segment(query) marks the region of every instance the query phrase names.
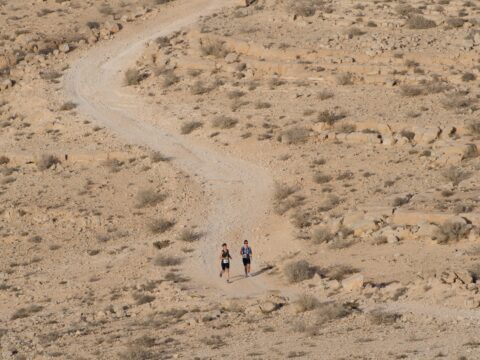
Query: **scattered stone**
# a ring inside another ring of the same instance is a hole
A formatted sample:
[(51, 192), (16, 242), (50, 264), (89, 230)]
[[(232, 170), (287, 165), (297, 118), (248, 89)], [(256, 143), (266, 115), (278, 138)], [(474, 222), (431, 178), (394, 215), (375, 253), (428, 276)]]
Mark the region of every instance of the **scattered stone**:
[(357, 290), (362, 288), (364, 283), (364, 276), (361, 274), (355, 274), (347, 278), (342, 281), (342, 286), (346, 291), (350, 291)]

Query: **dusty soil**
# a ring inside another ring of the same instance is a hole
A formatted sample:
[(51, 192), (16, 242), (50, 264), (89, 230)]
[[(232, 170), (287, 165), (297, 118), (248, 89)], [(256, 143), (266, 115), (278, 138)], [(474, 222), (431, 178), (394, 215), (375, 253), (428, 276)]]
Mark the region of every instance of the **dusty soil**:
[[(101, 4), (51, 0), (40, 2), (0, 2), (1, 51), (0, 55), (1, 187), (0, 359), (124, 359), (215, 358), (396, 359), (476, 359), (478, 353), (480, 224), (478, 88), (479, 7), (471, 2), (439, 1), (428, 3), (260, 0), (247, 7), (239, 1), (105, 1)], [(218, 277), (220, 244), (227, 241), (233, 254), (230, 284)], [(253, 276), (245, 279), (238, 250), (246, 237), (254, 248)]]

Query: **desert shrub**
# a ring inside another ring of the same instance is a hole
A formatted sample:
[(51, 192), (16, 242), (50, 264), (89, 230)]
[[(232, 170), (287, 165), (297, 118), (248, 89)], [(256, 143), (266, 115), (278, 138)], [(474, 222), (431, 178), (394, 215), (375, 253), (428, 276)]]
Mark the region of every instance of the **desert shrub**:
[(329, 249), (335, 250), (339, 250), (347, 248), (351, 246), (356, 243), (355, 239), (348, 238), (346, 237), (338, 236), (338, 232), (337, 235), (332, 242), (329, 243)]
[(212, 121), (212, 126), (216, 128), (225, 129), (229, 129), (234, 127), (238, 122), (238, 120), (227, 116), (219, 116)]
[(356, 128), (357, 127), (353, 124), (345, 123), (346, 124), (342, 124), (338, 127), (338, 131), (341, 133), (345, 133), (347, 134), (355, 132)]
[(274, 77), (270, 79), (268, 83), (271, 88), (274, 88), (285, 84), (285, 81), (277, 77)]
[(415, 137), (415, 133), (412, 131), (408, 131), (410, 130), (403, 129), (400, 133), (401, 136), (404, 137), (410, 141), (412, 141)]
[(353, 78), (351, 73), (340, 73), (342, 74), (337, 74), (335, 78), (337, 84), (340, 85), (349, 85), (353, 84)]
[(148, 228), (151, 233), (156, 234), (160, 234), (165, 232), (174, 226), (175, 222), (166, 219), (160, 218), (158, 219), (153, 220), (148, 224)]
[(404, 206), (402, 205), (408, 204), (411, 198), (411, 196), (408, 196), (404, 197), (396, 197), (393, 201), (392, 206), (397, 207)]
[(51, 70), (44, 72), (40, 73), (40, 76), (42, 79), (52, 81), (62, 77), (62, 73), (52, 70)]
[(5, 165), (9, 163), (10, 161), (10, 159), (8, 157), (4, 156), (0, 156), (0, 165)]
[(374, 245), (382, 245), (388, 243), (388, 238), (386, 236), (380, 235), (373, 238), (372, 243)]
[(320, 173), (315, 173), (313, 177), (314, 182), (318, 184), (324, 184), (329, 182), (332, 180), (332, 176)]
[(179, 82), (180, 81), (180, 77), (179, 77), (171, 70), (163, 73), (163, 77), (162, 86), (165, 88), (167, 88)]
[(321, 303), (317, 305), (316, 316), (317, 316), (316, 321), (317, 325), (322, 325), (330, 321), (346, 317), (352, 313), (352, 308), (344, 304), (336, 302), (324, 302), (326, 303)]
[(135, 293), (134, 292), (133, 297), (136, 302), (136, 305), (141, 305), (153, 302), (155, 300), (155, 296), (149, 295), (147, 294)]
[(410, 5), (406, 4), (401, 4), (397, 6), (396, 6), (395, 10), (397, 13), (398, 14), (402, 16), (408, 16), (411, 14), (418, 13), (419, 11), (419, 9), (417, 9)]
[(157, 266), (168, 267), (173, 266), (177, 266), (181, 264), (183, 262), (182, 259), (177, 257), (164, 255), (160, 255), (155, 258), (154, 263)]
[(190, 90), (193, 95), (202, 95), (212, 90), (212, 88), (208, 87), (200, 80), (197, 80), (192, 86)]
[(462, 160), (475, 158), (479, 155), (477, 146), (474, 144), (467, 144), (465, 149), (462, 155)]
[(469, 178), (470, 174), (469, 173), (464, 171), (460, 168), (452, 165), (448, 169), (444, 170), (442, 174), (445, 179), (450, 182), (455, 186), (459, 185), (461, 182)]
[(145, 189), (139, 191), (136, 196), (137, 206), (139, 208), (141, 208), (149, 206), (154, 206), (163, 201), (166, 199), (166, 195), (158, 192), (156, 190), (152, 189)]
[(180, 129), (181, 134), (189, 134), (193, 131), (203, 126), (203, 124), (202, 122), (194, 121), (190, 121), (183, 123)]
[(154, 247), (159, 250), (163, 249), (167, 247), (171, 244), (170, 240), (161, 240), (159, 241), (155, 241), (153, 244)]
[(169, 158), (163, 155), (161, 152), (155, 151), (150, 154), (150, 159), (152, 163), (164, 162), (169, 160)]
[(424, 92), (423, 87), (414, 85), (405, 85), (401, 87), (401, 95), (407, 97), (413, 97), (421, 95), (423, 95)]
[(447, 97), (442, 100), (442, 104), (445, 109), (464, 109), (468, 108), (474, 104), (475, 100), (467, 97), (465, 95), (459, 94), (455, 94)]
[(303, 228), (311, 226), (310, 214), (308, 212), (300, 211), (296, 211), (296, 212), (292, 214), (291, 219), (292, 224), (297, 228)]
[(282, 215), (285, 213), (289, 210), (295, 208), (304, 204), (305, 197), (298, 195), (294, 195), (296, 196), (291, 197), (276, 203), (274, 207), (275, 214)]
[(307, 294), (303, 294), (298, 297), (298, 298), (295, 303), (299, 312), (304, 312), (314, 310), (319, 304), (319, 302), (317, 298), (311, 295)]
[(321, 90), (318, 94), (318, 98), (321, 100), (326, 100), (334, 97), (334, 96), (333, 92), (326, 90)]
[(281, 136), (282, 142), (284, 142), (287, 144), (300, 144), (305, 143), (308, 139), (310, 131), (306, 128), (296, 127), (283, 131), (283, 132)]
[(129, 86), (134, 85), (138, 85), (142, 79), (142, 76), (139, 70), (138, 69), (130, 68), (125, 73), (124, 80), (125, 84)]
[(265, 102), (257, 101), (256, 103), (255, 101), (254, 107), (255, 105), (255, 109), (266, 109), (271, 107), (271, 104), (267, 102)]
[(353, 27), (351, 28), (350, 28), (346, 31), (346, 35), (350, 38), (351, 38), (364, 35), (365, 33), (366, 32), (362, 30), (357, 27)]
[(311, 237), (312, 242), (316, 244), (319, 244), (331, 242), (334, 238), (335, 234), (331, 232), (328, 228), (324, 227), (321, 227), (314, 230)]
[(245, 94), (246, 93), (238, 90), (235, 90), (227, 93), (227, 97), (232, 100), (235, 99), (237, 99), (244, 96)]
[(30, 316), (43, 310), (43, 307), (38, 305), (33, 304), (24, 308), (21, 308), (14, 312), (11, 317), (11, 320), (26, 318)]
[(201, 234), (191, 229), (183, 229), (178, 236), (179, 240), (186, 242), (190, 242), (188, 243), (194, 242), (200, 239), (201, 235)]
[(338, 114), (328, 110), (324, 110), (326, 111), (322, 111), (318, 114), (317, 121), (315, 122), (327, 123), (328, 125), (332, 125), (339, 120), (345, 118), (345, 114), (342, 113)]
[(475, 121), (468, 124), (468, 129), (470, 133), (470, 134), (475, 135), (480, 135), (480, 121)]
[(132, 344), (128, 346), (126, 350), (118, 354), (118, 358), (121, 360), (142, 360), (151, 359), (153, 354), (148, 350), (143, 347), (143, 346), (135, 344)]
[(451, 17), (446, 20), (447, 25), (453, 28), (459, 28), (463, 26), (465, 22), (465, 20), (459, 17)]
[(313, 277), (316, 271), (316, 269), (310, 265), (307, 261), (303, 260), (299, 260), (289, 264), (284, 268), (284, 273), (290, 283), (297, 283), (309, 279)]
[(426, 18), (420, 15), (413, 15), (408, 18), (406, 22), (406, 26), (410, 29), (427, 29), (436, 27), (437, 25), (434, 21)]
[(201, 54), (204, 56), (213, 56), (217, 58), (224, 58), (229, 52), (227, 48), (226, 50), (225, 44), (224, 42), (219, 40), (213, 39), (201, 39), (200, 42), (200, 46)]
[(102, 162), (102, 165), (107, 168), (108, 168), (109, 171), (113, 173), (116, 173), (120, 171), (124, 163), (114, 158), (110, 158), (112, 159), (106, 159), (106, 160)]
[(433, 238), (440, 244), (447, 244), (453, 242), (457, 242), (462, 239), (466, 237), (469, 233), (471, 229), (471, 226), (465, 223), (448, 221), (439, 226), (439, 227), (435, 233)]
[(340, 198), (335, 195), (329, 194), (326, 199), (325, 198), (319, 207), (318, 210), (322, 212), (328, 211), (332, 209), (337, 206), (340, 202)]
[(65, 102), (60, 108), (61, 111), (70, 111), (76, 108), (78, 106), (75, 103), (71, 102)]
[(345, 265), (339, 264), (341, 265), (333, 265), (325, 269), (319, 271), (321, 275), (330, 279), (340, 281), (346, 278), (351, 275), (359, 272), (359, 270), (349, 265)]
[(49, 169), (54, 166), (58, 164), (60, 164), (60, 160), (55, 156), (50, 154), (41, 154), (36, 160), (36, 165), (38, 169), (38, 170), (43, 171)]
[(289, 196), (297, 191), (295, 187), (276, 183), (274, 189), (274, 198), (276, 201), (280, 201), (285, 199)]
[(388, 312), (381, 310), (374, 310), (368, 314), (368, 317), (371, 323), (375, 325), (393, 325), (397, 320), (401, 318), (401, 314)]
[(299, 0), (299, 1), (292, 2), (290, 6), (290, 10), (293, 14), (304, 17), (310, 17), (314, 15), (315, 15), (317, 9), (312, 1), (303, 0)]
[(476, 75), (472, 73), (468, 72), (467, 72), (462, 75), (462, 81), (467, 82), (473, 81), (476, 80)]

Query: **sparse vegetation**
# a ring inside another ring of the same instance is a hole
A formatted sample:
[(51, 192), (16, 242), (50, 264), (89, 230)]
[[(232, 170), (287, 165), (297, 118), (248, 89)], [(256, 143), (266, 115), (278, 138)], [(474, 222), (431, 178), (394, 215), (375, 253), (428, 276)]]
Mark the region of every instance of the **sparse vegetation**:
[(21, 308), (16, 311), (15, 312), (11, 317), (11, 320), (26, 318), (30, 316), (43, 310), (43, 307), (38, 305), (33, 304), (27, 307)]
[(284, 131), (281, 136), (282, 142), (284, 142), (287, 144), (294, 144), (296, 145), (304, 143), (308, 140), (309, 134), (310, 133), (308, 129), (299, 127), (295, 127)]
[(179, 240), (186, 242), (190, 242), (188, 243), (194, 242), (200, 239), (201, 235), (201, 234), (191, 229), (183, 229), (178, 236)]
[(388, 312), (381, 310), (374, 310), (368, 314), (368, 317), (371, 323), (375, 325), (393, 325), (397, 320), (401, 318), (401, 314)]
[(55, 156), (50, 154), (41, 154), (36, 160), (36, 165), (39, 171), (44, 171), (51, 168), (51, 167), (55, 167), (58, 164), (60, 164), (60, 160)]
[(152, 220), (148, 225), (149, 230), (154, 234), (160, 234), (165, 232), (174, 226), (174, 222), (163, 218), (159, 218), (159, 219)]
[(143, 208), (149, 206), (154, 206), (163, 201), (166, 199), (166, 195), (157, 191), (153, 189), (143, 189), (145, 190), (140, 190), (137, 194), (136, 198), (137, 202), (137, 207), (139, 208)]
[(471, 225), (465, 223), (459, 222), (454, 222), (448, 221), (439, 226), (439, 227), (434, 236), (438, 244), (447, 244), (453, 242), (457, 242), (462, 239), (466, 237), (469, 233), (471, 229)]
[(312, 278), (316, 272), (315, 268), (310, 265), (307, 261), (303, 260), (298, 261), (294, 262), (287, 265), (284, 270), (284, 273), (290, 283), (295, 283), (303, 281)]
[(463, 181), (469, 178), (470, 177), (470, 173), (466, 172), (462, 169), (456, 166), (452, 165), (445, 170), (443, 171), (443, 175), (446, 180), (450, 182), (455, 186), (457, 186)]
[(183, 123), (180, 130), (181, 134), (185, 134), (183, 135), (189, 134), (195, 130), (202, 127), (203, 125), (203, 123), (202, 122), (194, 121), (190, 121)]
[(225, 43), (219, 40), (213, 39), (208, 39), (201, 39), (200, 42), (200, 46), (201, 54), (204, 56), (212, 56), (218, 58), (224, 58), (229, 52), (227, 48), (225, 47)]
[(227, 116), (219, 116), (212, 121), (212, 126), (216, 128), (225, 129), (229, 129), (234, 127), (238, 122), (238, 120)]
[(410, 29), (426, 29), (433, 28), (437, 26), (435, 21), (426, 18), (420, 15), (413, 15), (408, 18), (406, 22), (406, 26)]
[(301, 294), (298, 298), (295, 303), (299, 312), (304, 312), (313, 310), (319, 306), (320, 302), (319, 303), (318, 299), (311, 295), (305, 294)]
[(182, 259), (177, 257), (164, 255), (159, 255), (154, 259), (154, 264), (158, 266), (165, 267), (177, 266), (181, 264), (182, 263)]
[(126, 85), (130, 86), (134, 85), (138, 85), (141, 81), (142, 80), (142, 76), (139, 70), (137, 69), (131, 68), (131, 69), (126, 70), (124, 80)]

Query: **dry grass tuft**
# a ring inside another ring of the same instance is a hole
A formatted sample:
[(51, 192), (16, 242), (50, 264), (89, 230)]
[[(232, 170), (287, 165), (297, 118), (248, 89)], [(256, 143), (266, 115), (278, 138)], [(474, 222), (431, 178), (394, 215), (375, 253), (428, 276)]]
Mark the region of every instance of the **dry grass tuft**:
[(408, 18), (406, 22), (406, 26), (410, 29), (427, 29), (436, 27), (437, 25), (435, 21), (428, 19), (420, 15), (413, 15)]
[(184, 135), (189, 134), (195, 130), (200, 128), (204, 125), (203, 124), (202, 122), (194, 121), (189, 121), (181, 125), (180, 131), (182, 135), (183, 133)]
[(392, 313), (381, 310), (374, 310), (368, 314), (368, 317), (371, 323), (375, 325), (393, 325), (397, 320), (401, 318), (401, 314), (396, 313)]
[(41, 154), (36, 160), (36, 165), (38, 169), (38, 170), (43, 171), (55, 166), (61, 163), (59, 159), (55, 156), (50, 154)]
[(340, 73), (342, 74), (337, 74), (335, 78), (337, 84), (340, 85), (344, 86), (347, 85), (352, 85), (353, 83), (353, 77), (351, 73)]
[(175, 222), (166, 219), (160, 218), (161, 219), (156, 219), (151, 221), (148, 225), (148, 228), (151, 233), (155, 234), (159, 234), (163, 233), (172, 228), (175, 224)]
[(281, 135), (281, 140), (287, 144), (292, 144), (296, 145), (305, 143), (308, 139), (310, 132), (307, 128), (296, 127), (284, 131)]
[(448, 168), (444, 170), (442, 174), (445, 179), (450, 182), (455, 186), (457, 186), (463, 181), (469, 178), (471, 174), (456, 166), (453, 165)]
[(78, 105), (72, 102), (65, 102), (60, 108), (61, 111), (70, 111), (76, 108), (77, 106)]
[(219, 116), (212, 121), (212, 125), (214, 128), (227, 129), (233, 128), (238, 122), (238, 120), (227, 116)]
[(149, 206), (154, 206), (163, 201), (166, 199), (166, 195), (158, 192), (156, 190), (152, 189), (143, 189), (145, 190), (140, 190), (137, 194), (136, 198), (137, 202), (137, 208), (143, 208)]
[(317, 298), (311, 295), (305, 294), (301, 294), (295, 303), (299, 312), (303, 312), (310, 311), (316, 309), (319, 305), (320, 303)]
[(126, 85), (130, 86), (134, 85), (138, 85), (141, 81), (142, 80), (142, 76), (139, 70), (138, 69), (130, 68), (125, 73), (124, 81)]
[(33, 304), (27, 307), (18, 309), (11, 317), (11, 320), (26, 318), (30, 316), (43, 310), (43, 307), (38, 305)]
[(333, 125), (336, 122), (344, 118), (345, 118), (345, 114), (341, 113), (338, 114), (328, 110), (326, 110), (319, 113), (317, 118), (316, 121), (317, 122), (325, 123), (329, 125)]
[(160, 255), (155, 258), (154, 263), (157, 266), (168, 267), (181, 265), (180, 264), (184, 261), (180, 258), (172, 256)]
[(316, 269), (310, 265), (306, 260), (301, 260), (288, 264), (284, 269), (284, 273), (290, 283), (296, 283), (312, 278), (316, 272)]
[(327, 302), (325, 303), (320, 303), (317, 307), (317, 325), (321, 325), (333, 320), (344, 318), (352, 313), (352, 309), (345, 304), (334, 302)]
[(471, 229), (471, 225), (465, 223), (459, 222), (454, 222), (448, 221), (443, 224), (439, 226), (438, 230), (435, 232), (434, 237), (438, 244), (446, 244), (459, 241), (464, 238), (467, 237)]
[(225, 43), (222, 41), (214, 39), (201, 39), (200, 42), (200, 46), (201, 54), (204, 56), (212, 56), (218, 58), (224, 58), (229, 52), (229, 50), (225, 47)]
[(314, 244), (318, 244), (327, 243), (331, 242), (334, 238), (335, 234), (331, 232), (328, 228), (324, 227), (320, 227), (320, 228), (315, 229), (312, 234), (311, 239)]
[(188, 243), (194, 242), (200, 239), (201, 238), (201, 234), (191, 229), (183, 229), (178, 236), (179, 240), (186, 242), (190, 242)]

